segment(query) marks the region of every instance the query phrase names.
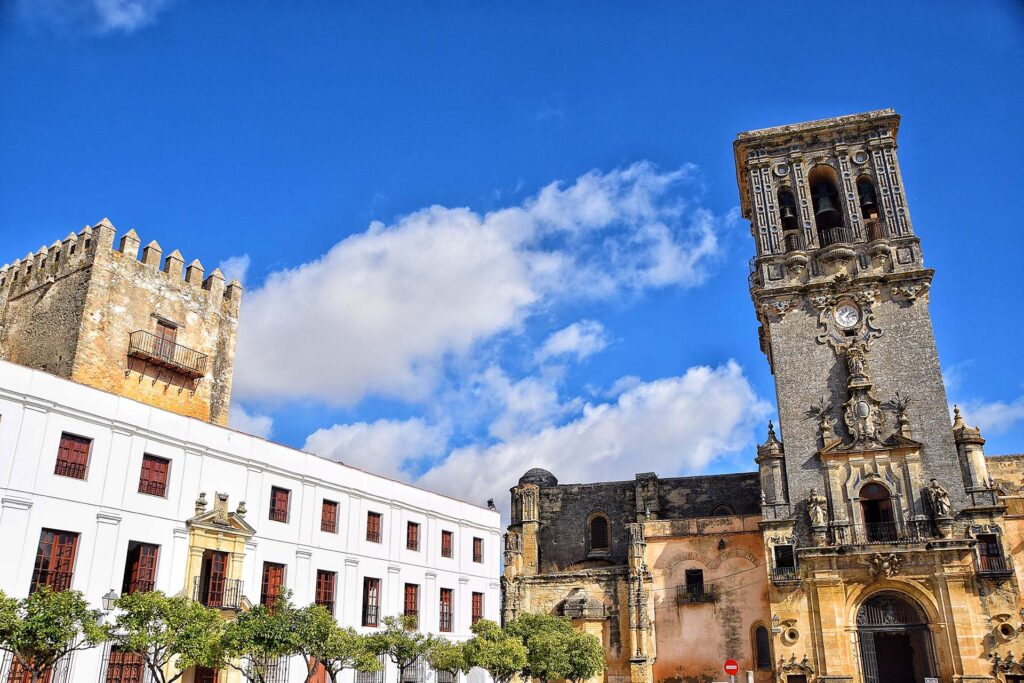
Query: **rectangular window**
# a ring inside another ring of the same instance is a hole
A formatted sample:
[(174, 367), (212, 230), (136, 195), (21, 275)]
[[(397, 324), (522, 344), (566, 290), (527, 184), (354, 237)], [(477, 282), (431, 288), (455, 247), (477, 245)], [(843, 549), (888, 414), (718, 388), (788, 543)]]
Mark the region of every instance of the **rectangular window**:
[(703, 576), (703, 569), (687, 569), (685, 572), (685, 582), (687, 587), (696, 586), (703, 586), (704, 581)]
[(152, 455), (145, 454), (143, 458), (138, 490), (140, 493), (162, 497), (166, 497), (170, 460)]
[(315, 603), (323, 607), (333, 615), (335, 608), (335, 597), (337, 576), (336, 572), (322, 570), (318, 570), (317, 573)]
[(369, 627), (377, 627), (379, 619), (380, 591), (380, 580), (376, 578), (365, 577), (363, 587), (362, 625)]
[(196, 600), (207, 607), (223, 607), (230, 606), (234, 603), (233, 586), (227, 581), (228, 557), (227, 552), (207, 550), (203, 556), (201, 573), (197, 585)]
[(778, 545), (774, 546), (775, 564), (776, 568), (795, 568), (795, 555), (793, 545), (786, 545)]
[(105, 683), (144, 683), (144, 661), (142, 655), (137, 653), (124, 651), (117, 647), (112, 647), (108, 658), (105, 679)]
[(1008, 565), (1004, 560), (1001, 553), (999, 540), (997, 534), (979, 534), (976, 536), (979, 559), (979, 569), (983, 572), (999, 572), (1007, 569)]
[(370, 542), (379, 543), (381, 542), (382, 516), (380, 513), (372, 512), (368, 512), (367, 519), (366, 540)]
[(175, 346), (177, 329), (175, 326), (157, 319), (155, 330), (155, 340), (154, 349), (157, 356), (170, 360), (174, 360), (174, 350)]
[[(19, 660), (12, 658), (10, 670), (7, 679), (7, 683), (31, 683), (31, 672), (22, 665)], [(47, 669), (39, 679), (39, 683), (52, 683), (54, 670), (52, 669)]]
[(484, 594), (480, 592), (472, 592), (471, 613), (471, 624), (475, 624), (483, 618), (483, 606)]
[(277, 600), (284, 582), (285, 565), (277, 563), (268, 562), (264, 562), (262, 578), (260, 603), (265, 606), (272, 607)]
[(57, 530), (43, 529), (41, 533), (31, 583), (30, 592), (34, 592), (40, 586), (47, 586), (55, 591), (68, 590), (71, 586), (78, 540), (78, 533)]
[(288, 522), (288, 514), (290, 491), (286, 489), (278, 487), (272, 487), (270, 504), (269, 517), (270, 521), (284, 522)]
[(92, 440), (87, 438), (62, 432), (54, 474), (84, 480), (86, 476)]
[(419, 585), (406, 583), (404, 587), (404, 607), (403, 614), (408, 617), (415, 618), (418, 628), (419, 610)]
[(322, 503), (321, 524), (321, 531), (329, 533), (337, 533), (338, 503), (336, 502), (324, 499)]
[(475, 537), (473, 539), (473, 547), (472, 551), (473, 555), (473, 562), (478, 563), (483, 563), (483, 539)]
[(453, 532), (449, 531), (441, 531), (441, 553), (442, 557), (449, 558), (453, 558)]
[(441, 588), (440, 593), (439, 630), (442, 632), (452, 632), (453, 623), (453, 589)]
[(129, 544), (127, 558), (122, 587), (122, 594), (131, 594), (137, 592), (149, 592), (155, 590), (155, 583), (156, 571), (159, 549), (159, 545), (131, 541)]
[(408, 522), (407, 527), (407, 549), (415, 551), (419, 551), (419, 536), (420, 524), (413, 522)]

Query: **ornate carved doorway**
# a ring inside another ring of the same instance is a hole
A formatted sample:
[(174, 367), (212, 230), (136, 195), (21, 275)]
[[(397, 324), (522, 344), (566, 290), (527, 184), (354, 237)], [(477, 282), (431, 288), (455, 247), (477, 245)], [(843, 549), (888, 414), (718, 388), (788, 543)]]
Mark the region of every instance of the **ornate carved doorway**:
[(925, 612), (909, 597), (890, 591), (885, 591), (871, 596), (859, 608), (856, 621), (864, 683), (919, 683), (926, 677), (937, 675), (932, 640)]

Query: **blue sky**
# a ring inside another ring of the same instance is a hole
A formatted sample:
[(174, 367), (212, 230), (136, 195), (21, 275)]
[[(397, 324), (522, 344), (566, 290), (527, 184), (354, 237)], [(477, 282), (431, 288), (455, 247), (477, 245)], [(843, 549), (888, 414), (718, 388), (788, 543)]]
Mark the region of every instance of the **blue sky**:
[(1022, 155), (1024, 10), (1019, 2), (699, 3), (291, 2), (210, 3), (193, 0), (11, 0), (0, 5), (0, 225), (0, 260), (11, 260), (107, 215), (117, 227), (244, 277), (247, 291), (240, 332), (235, 424), (299, 447), (476, 500), (507, 497), (507, 486), (531, 465), (546, 465), (564, 481), (751, 469), (754, 444), (774, 410), (774, 384), (757, 346), (756, 323), (746, 289), (746, 261), (753, 249), (746, 222), (738, 219), (731, 141), (742, 130), (892, 106), (903, 115), (900, 155), (914, 223), (936, 275), (931, 306), (950, 395), (984, 431), (990, 454), (1024, 451), (1024, 372), (1019, 265), (1024, 246), (1015, 163)]

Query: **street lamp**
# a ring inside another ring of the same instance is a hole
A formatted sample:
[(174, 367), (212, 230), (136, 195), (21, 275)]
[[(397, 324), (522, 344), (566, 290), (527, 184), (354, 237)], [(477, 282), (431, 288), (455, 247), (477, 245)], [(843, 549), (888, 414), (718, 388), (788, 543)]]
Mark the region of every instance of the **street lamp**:
[(109, 613), (114, 609), (114, 604), (119, 596), (112, 588), (102, 597), (102, 603), (104, 612)]

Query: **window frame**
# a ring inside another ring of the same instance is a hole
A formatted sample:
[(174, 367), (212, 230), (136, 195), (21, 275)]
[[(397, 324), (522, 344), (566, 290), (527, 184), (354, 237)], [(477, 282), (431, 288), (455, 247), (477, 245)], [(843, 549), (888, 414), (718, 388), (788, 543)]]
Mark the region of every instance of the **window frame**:
[(441, 545), (440, 549), (441, 557), (450, 559), (454, 557), (454, 532), (447, 530), (441, 530)]
[[(270, 502), (268, 514), (268, 520), (288, 524), (289, 523), (290, 511), (290, 498), (291, 490), (280, 486), (272, 486), (270, 494)], [(283, 493), (284, 506), (283, 513), (278, 504)]]
[(406, 546), (407, 550), (418, 552), (420, 551), (420, 523), (412, 521), (407, 521)]
[(475, 624), (479, 621), (484, 618), (484, 593), (475, 591), (471, 595), (471, 625)]
[[(167, 498), (169, 484), (171, 459), (144, 452), (139, 477), (138, 493), (156, 497)], [(159, 468), (154, 468), (152, 464), (161, 464), (163, 468), (161, 481), (156, 478), (146, 478), (147, 471), (152, 474), (154, 471), (159, 472)], [(160, 488), (159, 493), (147, 489), (154, 488), (153, 483), (158, 483)], [(151, 466), (147, 468), (147, 462)]]
[(361, 617), (361, 626), (371, 628), (376, 628), (380, 625), (381, 579), (374, 577), (363, 577), (363, 584), (362, 606)]
[(440, 588), (439, 595), (438, 631), (444, 633), (449, 633), (453, 632), (454, 626), (454, 589), (448, 588)]
[[(262, 570), (261, 585), (260, 604), (266, 607), (273, 608), (274, 602), (280, 594), (280, 589), (286, 585), (286, 565), (282, 563), (264, 561)], [(274, 587), (276, 590), (269, 592), (276, 573), (278, 581)]]
[(366, 524), (366, 541), (379, 544), (383, 542), (383, 513), (372, 511), (367, 511)]
[[(321, 523), (320, 528), (321, 532), (336, 534), (338, 533), (338, 514), (339, 506), (338, 502), (324, 498), (322, 499), (321, 514)], [(331, 511), (330, 520), (330, 524), (327, 524), (328, 515), (326, 513), (329, 508)]]
[[(593, 512), (587, 517), (586, 524), (586, 535), (587, 553), (592, 554), (605, 555), (611, 553), (612, 540), (611, 523), (607, 513), (599, 510)], [(604, 545), (595, 545), (594, 538), (594, 527), (596, 522), (602, 522), (604, 526)]]
[[(74, 573), (80, 536), (78, 532), (46, 528), (41, 528), (36, 556), (34, 563), (29, 593), (34, 592), (40, 587), (45, 585), (57, 591), (70, 590), (74, 577)], [(66, 579), (54, 580), (54, 575), (66, 575)], [(44, 541), (49, 533), (52, 537), (44, 548)], [(46, 573), (45, 579), (40, 580), (40, 573)], [(53, 564), (67, 569), (53, 569)], [(46, 567), (42, 568), (45, 561)]]
[[(122, 595), (128, 595), (138, 592), (146, 592), (155, 590), (157, 573), (160, 554), (160, 545), (131, 540), (128, 545), (122, 589)], [(145, 577), (139, 576), (144, 573)]]
[(475, 563), (484, 563), (484, 539), (481, 537), (473, 537), (472, 542), (472, 561)]
[[(54, 475), (83, 481), (87, 480), (89, 467), (91, 460), (91, 451), (94, 439), (69, 432), (62, 432), (59, 440), (57, 457), (55, 462)], [(65, 457), (74, 453), (81, 455), (84, 449), (84, 455), (81, 462), (73, 458)], [(77, 448), (65, 444), (77, 444)], [(80, 467), (80, 473), (76, 472)]]
[(335, 612), (337, 593), (337, 572), (328, 570), (318, 569), (316, 578), (314, 603), (323, 607), (333, 616)]
[(420, 585), (406, 582), (403, 588), (403, 616), (409, 617), (410, 616), (416, 619), (416, 624), (415, 628), (419, 629), (420, 609)]

